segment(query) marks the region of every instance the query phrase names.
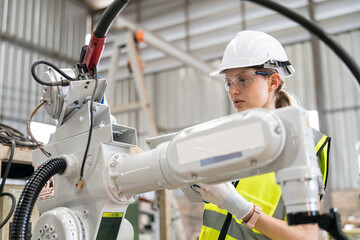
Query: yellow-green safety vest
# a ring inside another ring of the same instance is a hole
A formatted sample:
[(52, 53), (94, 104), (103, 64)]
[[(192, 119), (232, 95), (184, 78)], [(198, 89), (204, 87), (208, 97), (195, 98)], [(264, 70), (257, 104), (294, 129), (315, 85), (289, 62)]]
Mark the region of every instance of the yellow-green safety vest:
[[(285, 206), (281, 197), (281, 187), (276, 183), (275, 172), (249, 177), (240, 180), (236, 188), (237, 191), (247, 200), (261, 207), (263, 212), (270, 216), (280, 219), (285, 220), (286, 216)], [(200, 240), (217, 240), (228, 213), (226, 210), (218, 208), (215, 204), (209, 203), (205, 203), (203, 217), (203, 225), (200, 234)], [(326, 188), (328, 172), (328, 164), (330, 145), (330, 138), (316, 130), (313, 129), (314, 141), (317, 144), (315, 148), (323, 178), (324, 185)], [(268, 239), (268, 238), (255, 229), (251, 229), (241, 224), (243, 220), (239, 220), (233, 215), (225, 238), (226, 240), (243, 239)]]

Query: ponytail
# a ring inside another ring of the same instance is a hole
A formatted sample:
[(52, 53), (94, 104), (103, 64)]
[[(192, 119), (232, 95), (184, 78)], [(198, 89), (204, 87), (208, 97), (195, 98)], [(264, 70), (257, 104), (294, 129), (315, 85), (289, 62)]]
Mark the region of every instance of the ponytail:
[(281, 89), (281, 86), (276, 90), (275, 95), (276, 99), (275, 102), (275, 106), (276, 108), (280, 108), (295, 105), (299, 105), (299, 103), (298, 99), (290, 94), (284, 90)]

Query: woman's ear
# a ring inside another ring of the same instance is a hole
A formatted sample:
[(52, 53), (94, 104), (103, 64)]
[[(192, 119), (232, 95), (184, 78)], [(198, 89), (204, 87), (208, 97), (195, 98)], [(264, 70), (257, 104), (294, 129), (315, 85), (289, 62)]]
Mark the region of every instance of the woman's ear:
[(278, 88), (280, 83), (281, 83), (281, 78), (279, 74), (277, 73), (275, 73), (271, 75), (268, 79), (268, 86), (269, 92), (273, 92), (274, 91)]

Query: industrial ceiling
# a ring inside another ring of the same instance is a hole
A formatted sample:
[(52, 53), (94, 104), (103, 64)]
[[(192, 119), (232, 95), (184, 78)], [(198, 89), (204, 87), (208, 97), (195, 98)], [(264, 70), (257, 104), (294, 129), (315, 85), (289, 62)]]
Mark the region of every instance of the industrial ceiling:
[[(173, 46), (197, 58), (201, 61), (208, 62), (215, 59), (220, 59), (225, 46), (236, 33), (244, 29), (258, 30), (266, 32), (279, 39), (281, 43), (286, 44), (308, 40), (311, 36), (308, 32), (296, 23), (271, 10), (247, 1), (235, 0), (182, 0), (177, 1), (165, 0), (136, 0), (129, 3), (120, 16), (122, 18), (168, 42)], [(293, 0), (289, 1), (281, 0), (275, 1), (304, 16), (309, 18), (309, 6), (313, 5), (315, 20), (327, 33), (332, 34), (360, 28), (360, 1), (354, 0)], [(182, 62), (168, 55), (162, 50), (145, 43), (141, 45), (141, 55), (146, 64), (144, 75), (184, 66)], [(108, 36), (107, 44), (99, 66), (99, 71), (105, 74), (108, 70), (113, 50), (111, 46), (122, 23), (118, 18)], [(113, 1), (82, 0), (81, 2), (87, 4), (95, 13), (95, 25), (104, 8)], [(127, 57), (124, 53), (119, 63), (117, 80), (125, 79), (130, 76), (126, 68)]]

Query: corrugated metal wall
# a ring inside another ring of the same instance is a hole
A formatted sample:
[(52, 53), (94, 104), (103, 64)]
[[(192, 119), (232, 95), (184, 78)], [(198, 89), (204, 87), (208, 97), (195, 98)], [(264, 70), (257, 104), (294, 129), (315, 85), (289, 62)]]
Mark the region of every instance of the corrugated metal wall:
[[(333, 151), (331, 155), (333, 166), (331, 169), (330, 181), (333, 189), (358, 189), (359, 185), (356, 182), (356, 177), (358, 173), (357, 158), (355, 146), (356, 142), (360, 140), (360, 93), (353, 81), (353, 76), (334, 55), (331, 51), (322, 46), (323, 72), (325, 83), (325, 88), (327, 95), (325, 96), (326, 102), (325, 111), (326, 109), (326, 116), (329, 126), (329, 133), (333, 138)], [(335, 40), (340, 43), (355, 60), (360, 65), (360, 49), (359, 45), (360, 37), (360, 30), (337, 35)]]
[[(327, 127), (328, 128), (326, 134), (332, 137), (330, 160), (330, 169), (329, 180), (330, 186), (333, 190), (346, 189), (358, 189), (356, 178), (358, 174), (357, 159), (355, 146), (356, 142), (360, 140), (360, 94), (353, 80), (353, 77), (346, 67), (325, 44), (321, 43), (321, 54), (324, 95), (325, 104), (324, 108)], [(316, 97), (317, 91), (315, 87), (314, 76), (313, 61), (310, 42), (304, 42), (285, 47), (288, 55), (296, 69), (296, 74), (287, 83), (289, 90), (295, 94), (300, 100), (302, 105), (307, 109), (311, 110), (316, 109)], [(360, 30), (342, 33), (334, 36), (334, 40), (342, 46), (354, 59), (359, 65), (360, 61), (360, 48), (358, 44), (360, 40)]]
[[(25, 122), (32, 109), (37, 105), (41, 96), (42, 87), (33, 80), (30, 73), (30, 69), (33, 62), (39, 59), (45, 59), (61, 67), (70, 67), (78, 58), (80, 49), (86, 33), (86, 20), (88, 16), (87, 10), (74, 1), (68, 0), (0, 0), (0, 122), (10, 125), (25, 132)], [(189, 126), (229, 114), (233, 112), (222, 84), (189, 68), (182, 68), (150, 75), (145, 78), (160, 133), (174, 132)], [(322, 54), (325, 95), (326, 102), (325, 111), (329, 129), (327, 134), (333, 137), (331, 157), (330, 184), (333, 189), (353, 189), (358, 188), (355, 179), (357, 173), (355, 149), (355, 142), (360, 139), (360, 128), (358, 124), (360, 116), (360, 95), (340, 61), (336, 58), (332, 52), (322, 45), (321, 50)], [(285, 47), (297, 71), (294, 77), (287, 82), (288, 89), (297, 95), (306, 109), (316, 109), (315, 101), (317, 92), (315, 88), (310, 42), (302, 42)], [(116, 115), (118, 123), (136, 127), (139, 134), (139, 145), (145, 148), (144, 140), (147, 136), (147, 126), (143, 113), (134, 111), (130, 113)], [(335, 39), (360, 63), (360, 51), (358, 43), (360, 39), (360, 30), (338, 34)], [(116, 105), (129, 103), (137, 100), (137, 94), (132, 80), (123, 80), (116, 83)], [(52, 122), (48, 116), (40, 112), (34, 120), (45, 122)], [(40, 75), (46, 67), (42, 66), (37, 70)], [(214, 70), (218, 62), (214, 62)]]
[[(39, 103), (41, 95), (42, 87), (32, 78), (30, 69), (32, 64), (39, 59), (45, 59), (60, 67), (72, 67), (74, 63), (78, 60), (80, 51), (85, 39), (86, 32), (90, 31), (87, 27), (86, 21), (89, 16), (88, 12), (85, 8), (74, 1), (68, 0), (0, 0), (0, 122), (9, 125), (18, 129), (25, 133), (26, 127), (26, 120), (34, 107)], [(43, 111), (39, 111), (34, 120), (44, 122), (53, 122)], [(45, 70), (45, 66), (39, 66), (37, 71), (40, 77)]]
[[(145, 81), (150, 97), (151, 105), (157, 122), (159, 133), (163, 134), (178, 131), (186, 127), (226, 115), (230, 113), (229, 100), (222, 83), (189, 68), (178, 69), (146, 76)], [(134, 112), (118, 114), (115, 116), (119, 124), (130, 125), (137, 128), (139, 139), (139, 145), (146, 148), (144, 139), (148, 137), (148, 129), (146, 119), (142, 112), (132, 111)], [(131, 79), (119, 81), (117, 85), (115, 105), (122, 105), (137, 101), (137, 95), (134, 83)], [(140, 122), (135, 120), (140, 118)]]
[[(210, 78), (202, 75), (188, 68), (179, 69), (150, 75), (145, 78), (160, 133), (174, 132), (189, 126), (229, 114), (234, 112), (222, 85)], [(360, 95), (346, 70), (339, 59), (321, 42), (321, 57), (323, 65), (323, 69), (326, 105), (325, 110), (328, 123), (328, 132), (324, 133), (332, 137), (329, 183), (332, 189), (358, 189), (356, 181), (357, 172), (355, 146), (356, 141), (360, 140), (360, 128), (358, 124), (360, 120)], [(285, 46), (287, 53), (296, 70), (296, 74), (288, 80), (286, 85), (289, 92), (297, 96), (304, 107), (309, 110), (316, 110), (316, 97), (317, 91), (315, 87), (311, 42), (307, 41)], [(136, 127), (139, 135), (139, 146), (146, 148), (144, 140), (147, 136), (147, 125), (144, 117), (141, 112), (134, 112), (117, 115), (117, 119), (119, 123)], [(360, 49), (358, 43), (360, 39), (360, 30), (335, 35), (335, 40), (345, 48), (355, 59), (359, 64), (360, 60)], [(118, 96), (115, 104), (125, 104), (136, 100), (136, 91), (132, 80), (122, 80), (117, 85)], [(213, 63), (215, 70), (218, 61)]]

